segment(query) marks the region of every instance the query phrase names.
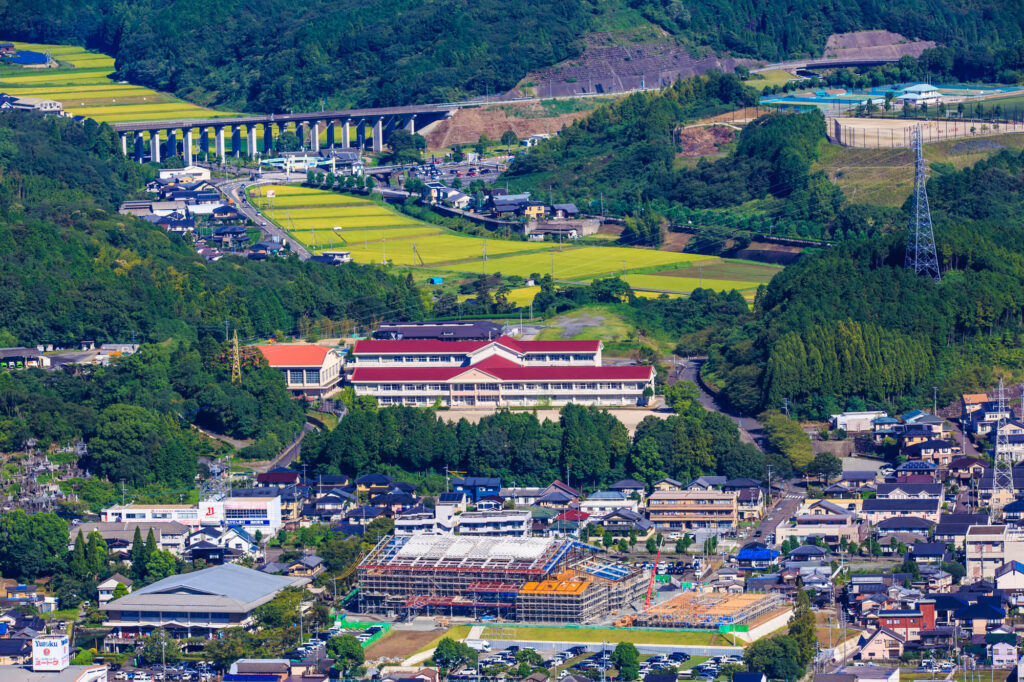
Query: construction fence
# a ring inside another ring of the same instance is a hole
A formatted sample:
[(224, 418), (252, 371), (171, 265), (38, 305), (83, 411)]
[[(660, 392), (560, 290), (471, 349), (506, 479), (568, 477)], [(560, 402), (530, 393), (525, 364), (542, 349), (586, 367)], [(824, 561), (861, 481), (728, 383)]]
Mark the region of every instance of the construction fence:
[(830, 141), (843, 146), (862, 148), (911, 148), (911, 131), (921, 125), (922, 139), (924, 144), (948, 140), (977, 138), (1003, 134), (1024, 132), (1024, 123), (1016, 121), (990, 121), (951, 119), (925, 121), (910, 119), (872, 118), (837, 118), (829, 118), (827, 129)]

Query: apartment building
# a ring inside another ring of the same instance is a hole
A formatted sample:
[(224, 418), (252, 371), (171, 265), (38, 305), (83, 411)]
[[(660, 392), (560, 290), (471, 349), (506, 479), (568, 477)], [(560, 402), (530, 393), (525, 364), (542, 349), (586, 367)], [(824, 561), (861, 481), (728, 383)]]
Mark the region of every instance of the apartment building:
[(1024, 530), (1012, 526), (996, 525), (974, 525), (967, 530), (966, 541), (966, 574), (963, 579), (963, 583), (973, 583), (983, 579), (994, 580), (999, 569), (1008, 561), (1015, 560), (1024, 555)]
[(647, 500), (648, 519), (654, 524), (658, 531), (676, 532), (694, 529), (724, 529), (736, 526), (738, 519), (738, 502), (736, 493), (713, 490), (657, 490)]
[(486, 511), (465, 512), (457, 517), (457, 532), (462, 535), (517, 536), (524, 537), (528, 535), (532, 524), (532, 513), (528, 510), (494, 510)]

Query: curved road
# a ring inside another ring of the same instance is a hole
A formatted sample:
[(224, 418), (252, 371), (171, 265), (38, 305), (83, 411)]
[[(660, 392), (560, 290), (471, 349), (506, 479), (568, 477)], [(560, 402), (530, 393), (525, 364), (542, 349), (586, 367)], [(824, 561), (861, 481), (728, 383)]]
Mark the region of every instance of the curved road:
[(690, 381), (696, 384), (699, 392), (699, 401), (706, 409), (724, 414), (737, 423), (742, 441), (754, 444), (763, 452), (764, 446), (762, 441), (765, 436), (762, 425), (754, 418), (741, 416), (725, 408), (717, 402), (716, 398), (704, 389), (698, 378), (700, 368), (707, 358), (690, 358), (680, 361), (678, 357), (672, 356), (674, 367), (667, 381), (671, 384), (678, 380)]
[(285, 183), (291, 178), (288, 174), (281, 172), (263, 173), (260, 181), (251, 181), (247, 179), (228, 180), (217, 183), (217, 187), (225, 196), (233, 201), (240, 214), (249, 219), (267, 235), (283, 243), (287, 243), (292, 252), (297, 254), (300, 260), (307, 261), (312, 255), (301, 243), (294, 239), (268, 219), (262, 216), (247, 200), (245, 194), (245, 188), (258, 184)]

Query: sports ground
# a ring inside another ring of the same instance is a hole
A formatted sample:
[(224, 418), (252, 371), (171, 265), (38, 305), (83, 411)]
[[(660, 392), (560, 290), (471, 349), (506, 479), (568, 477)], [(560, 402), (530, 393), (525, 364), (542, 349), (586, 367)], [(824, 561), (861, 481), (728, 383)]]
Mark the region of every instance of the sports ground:
[[(645, 297), (686, 295), (697, 288), (725, 291), (735, 289), (751, 300), (759, 285), (767, 282), (781, 267), (695, 254), (616, 246), (568, 245), (551, 242), (531, 242), (469, 236), (426, 223), (363, 197), (291, 185), (267, 185), (250, 190), (250, 200), (270, 219), (312, 251), (348, 250), (355, 262), (423, 268), (462, 277), (483, 273), (522, 276), (551, 274), (557, 282), (584, 284), (598, 278), (620, 275)], [(508, 299), (517, 305), (528, 305), (538, 288), (525, 287), (511, 291)]]

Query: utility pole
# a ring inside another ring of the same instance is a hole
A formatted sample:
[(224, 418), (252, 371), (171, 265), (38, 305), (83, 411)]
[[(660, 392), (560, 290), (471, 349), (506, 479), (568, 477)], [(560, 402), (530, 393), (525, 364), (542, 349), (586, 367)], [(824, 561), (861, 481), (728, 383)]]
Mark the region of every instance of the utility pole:
[(933, 416), (937, 416), (937, 387), (933, 385)]

